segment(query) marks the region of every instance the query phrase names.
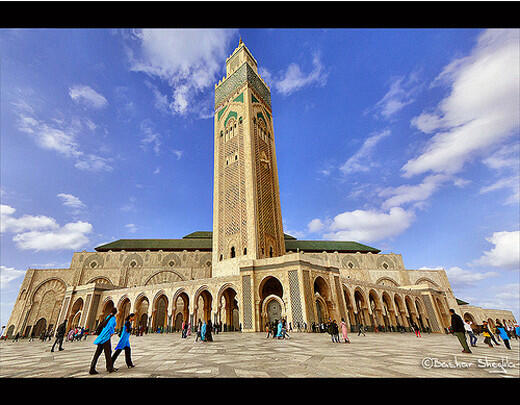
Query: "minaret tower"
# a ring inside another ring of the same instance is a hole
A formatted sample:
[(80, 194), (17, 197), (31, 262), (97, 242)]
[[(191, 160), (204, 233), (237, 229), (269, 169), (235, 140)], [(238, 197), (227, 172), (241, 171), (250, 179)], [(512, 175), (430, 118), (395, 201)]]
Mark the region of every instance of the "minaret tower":
[(213, 276), (230, 274), (229, 260), (237, 261), (241, 258), (259, 259), (285, 255), (285, 247), (281, 213), (270, 90), (258, 73), (257, 62), (240, 38), (239, 45), (226, 61), (226, 76), (215, 85), (214, 146), (214, 191), (213, 236)]

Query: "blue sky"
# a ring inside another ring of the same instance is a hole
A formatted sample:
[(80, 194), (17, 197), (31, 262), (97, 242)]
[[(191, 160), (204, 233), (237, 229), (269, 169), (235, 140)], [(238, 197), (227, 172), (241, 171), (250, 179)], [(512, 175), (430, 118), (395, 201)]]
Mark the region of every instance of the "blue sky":
[(441, 29), (253, 29), (211, 30), (0, 29), (1, 231), (1, 324), (5, 326), (27, 268), (68, 268), (73, 251), (92, 251), (98, 245), (121, 238), (178, 238), (196, 230), (212, 230), (214, 85), (225, 73), (225, 61), (242, 38), (259, 63), (259, 72), (271, 88), (284, 231), (300, 239), (356, 240), (387, 252), (402, 253), (406, 269), (445, 268), (457, 297), (481, 307), (511, 309), (519, 319), (519, 186), (520, 156), (519, 127), (519, 30)]

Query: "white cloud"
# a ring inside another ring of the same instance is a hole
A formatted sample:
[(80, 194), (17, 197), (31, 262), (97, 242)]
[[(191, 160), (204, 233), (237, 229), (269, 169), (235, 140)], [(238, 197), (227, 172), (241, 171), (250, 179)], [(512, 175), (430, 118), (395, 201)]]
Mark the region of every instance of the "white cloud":
[[(421, 203), (428, 199), (443, 183), (449, 179), (449, 176), (441, 175), (433, 175), (426, 177), (419, 185), (404, 185), (397, 187), (391, 187), (383, 189), (379, 192), (379, 196), (384, 197), (391, 197), (382, 203), (382, 208), (386, 209), (412, 202)], [(416, 207), (421, 206), (416, 204)]]
[(393, 207), (387, 212), (372, 210), (358, 210), (341, 213), (334, 218), (328, 229), (330, 232), (324, 235), (326, 238), (338, 240), (350, 240), (366, 242), (372, 242), (396, 236), (405, 231), (410, 225), (415, 216), (413, 212), (405, 210), (399, 207)]
[(12, 217), (16, 210), (16, 209), (7, 205), (2, 204), (0, 207), (0, 232), (12, 232), (16, 233), (28, 230), (49, 229), (56, 229), (59, 227), (54, 218), (41, 215), (40, 216), (24, 215), (18, 218)]
[(77, 197), (71, 194), (63, 193), (61, 193), (56, 196), (63, 200), (63, 205), (72, 208), (77, 209), (81, 209), (86, 208), (85, 204)]
[(121, 208), (121, 211), (126, 212), (136, 211), (136, 207), (135, 202), (136, 202), (136, 198), (132, 196), (131, 198), (130, 196), (128, 203), (124, 204)]
[(21, 233), (14, 236), (13, 240), (19, 249), (26, 250), (37, 250), (35, 251), (50, 250), (77, 249), (86, 245), (90, 241), (86, 235), (92, 231), (92, 225), (86, 222), (79, 221), (72, 223), (68, 223), (57, 229), (42, 231), (33, 231)]
[(265, 70), (263, 70), (277, 91), (286, 96), (306, 86), (313, 84), (321, 86), (325, 85), (327, 80), (327, 74), (324, 70), (324, 67), (321, 62), (319, 54), (315, 53), (312, 60), (313, 70), (307, 74), (303, 73), (299, 65), (295, 63), (291, 63), (279, 79), (275, 79)]
[(372, 167), (374, 167), (374, 163), (373, 163), (368, 159), (372, 151), (375, 147), (383, 138), (388, 137), (392, 132), (387, 129), (377, 133), (372, 133), (364, 142), (361, 148), (352, 156), (340, 167), (341, 171), (345, 174), (356, 172), (364, 172), (368, 171)]
[(53, 217), (25, 215), (17, 218), (13, 216), (16, 210), (12, 207), (5, 205), (1, 205), (0, 207), (1, 221), (1, 233), (8, 232), (15, 233), (13, 240), (18, 248), (25, 250), (48, 250), (75, 249), (83, 246), (89, 241), (86, 235), (92, 231), (92, 225), (86, 222), (80, 222), (68, 223), (61, 228)]
[(25, 275), (25, 271), (16, 269), (15, 268), (7, 267), (3, 265), (0, 265), (0, 289), (2, 289), (6, 288), (9, 283), (10, 282), (20, 277)]
[(520, 54), (518, 45), (520, 30), (487, 30), (479, 37), (477, 45), (469, 56), (456, 60), (448, 65), (438, 77), (434, 83), (446, 83), (451, 86), (449, 95), (440, 102), (434, 112), (424, 112), (412, 121), (412, 125), (426, 133), (436, 132), (428, 142), (422, 154), (406, 163), (402, 168), (405, 178), (431, 171), (437, 173), (453, 174), (461, 170), (466, 162), (479, 155), (487, 152), (489, 148), (500, 143), (518, 131), (520, 104), (519, 86)]
[(183, 151), (179, 150), (172, 150), (172, 153), (176, 156), (177, 160), (181, 159), (182, 155), (183, 155)]
[(451, 284), (453, 288), (463, 288), (473, 286), (476, 282), (490, 278), (497, 277), (499, 274), (496, 272), (486, 272), (482, 273), (466, 270), (456, 266), (446, 269), (446, 273)]
[(494, 232), (492, 236), (485, 240), (496, 246), (488, 251), (484, 251), (484, 254), (479, 259), (472, 262), (473, 265), (499, 267), (500, 268), (520, 270), (520, 231), (503, 231), (501, 232)]
[(154, 174), (159, 174), (160, 172), (160, 167), (158, 167), (154, 170), (153, 174), (156, 175)]
[(57, 119), (43, 120), (34, 115), (34, 110), (23, 100), (13, 104), (18, 117), (18, 129), (22, 132), (29, 134), (33, 139), (37, 145), (43, 149), (56, 152), (64, 156), (76, 160), (75, 167), (79, 169), (91, 171), (109, 171), (113, 168), (108, 164), (111, 160), (92, 154), (83, 153), (76, 139), (82, 127), (81, 120), (72, 119), (72, 124), (68, 125), (63, 120)]
[(307, 224), (308, 230), (309, 232), (313, 233), (318, 232), (324, 228), (324, 224), (323, 223), (320, 219), (316, 218), (309, 222), (308, 226)]
[(514, 174), (514, 176), (502, 178), (498, 180), (494, 183), (490, 185), (480, 188), (480, 194), (483, 194), (502, 189), (510, 189), (513, 193), (505, 200), (504, 204), (508, 205), (513, 204), (518, 204), (520, 201), (520, 176)]
[(147, 119), (141, 123), (141, 130), (145, 136), (141, 140), (141, 148), (146, 151), (150, 145), (157, 156), (159, 155), (161, 148), (161, 135), (155, 131), (152, 121)]
[(395, 78), (391, 83), (389, 90), (381, 100), (376, 103), (375, 108), (377, 111), (383, 118), (388, 119), (407, 105), (414, 101), (413, 97), (421, 86), (417, 86), (418, 78), (416, 73), (412, 73), (407, 78), (403, 76)]
[(86, 104), (87, 106), (99, 109), (107, 106), (108, 102), (104, 96), (100, 94), (90, 87), (85, 85), (76, 85), (69, 88), (69, 96), (76, 102)]
[[(195, 95), (208, 89), (218, 80), (218, 75), (223, 69), (222, 61), (228, 57), (228, 49), (231, 39), (235, 36), (236, 30), (210, 29), (143, 29), (133, 31), (129, 37), (127, 52), (130, 62), (132, 71), (145, 73), (151, 77), (157, 77), (167, 82), (172, 89), (171, 99), (168, 103), (168, 107), (171, 112), (183, 115), (190, 111), (190, 106)], [(160, 101), (161, 109), (166, 104), (163, 97)]]
[(132, 223), (130, 224), (126, 224), (125, 226), (128, 232), (131, 233), (135, 233), (138, 229), (136, 225)]

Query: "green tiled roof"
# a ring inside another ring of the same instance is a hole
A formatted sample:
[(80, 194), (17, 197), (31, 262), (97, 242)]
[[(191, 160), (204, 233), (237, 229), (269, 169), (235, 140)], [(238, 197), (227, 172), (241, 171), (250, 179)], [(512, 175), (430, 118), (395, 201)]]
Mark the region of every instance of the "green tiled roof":
[(322, 240), (318, 241), (302, 240), (285, 240), (286, 251), (291, 251), (295, 252), (298, 250), (308, 252), (321, 252), (325, 251), (330, 252), (340, 252), (347, 253), (345, 252), (378, 253), (381, 251), (380, 250), (352, 241), (328, 241)]
[[(155, 251), (159, 250), (168, 251), (180, 251), (185, 250), (192, 251), (196, 250), (205, 251), (210, 251), (212, 248), (212, 231), (198, 231), (187, 235), (180, 239), (122, 239), (96, 247), (95, 250), (100, 252), (112, 250), (113, 251), (144, 251), (148, 250)], [(342, 252), (380, 253), (380, 250), (355, 242), (349, 241), (318, 241), (298, 240), (290, 235), (284, 234), (286, 251), (324, 252), (322, 251), (333, 252), (335, 251)]]
[(456, 297), (457, 304), (460, 305), (468, 305), (468, 303), (457, 298)]

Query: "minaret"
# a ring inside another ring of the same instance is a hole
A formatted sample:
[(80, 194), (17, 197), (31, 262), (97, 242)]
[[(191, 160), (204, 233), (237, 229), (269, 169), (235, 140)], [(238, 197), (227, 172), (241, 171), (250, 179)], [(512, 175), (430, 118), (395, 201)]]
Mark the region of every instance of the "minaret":
[(259, 259), (284, 255), (285, 249), (280, 203), (270, 90), (258, 73), (257, 62), (240, 38), (239, 45), (226, 61), (226, 76), (215, 85), (214, 146), (214, 199), (213, 242), (213, 276), (226, 275), (225, 267), (230, 259), (237, 260), (242, 257), (250, 259)]

